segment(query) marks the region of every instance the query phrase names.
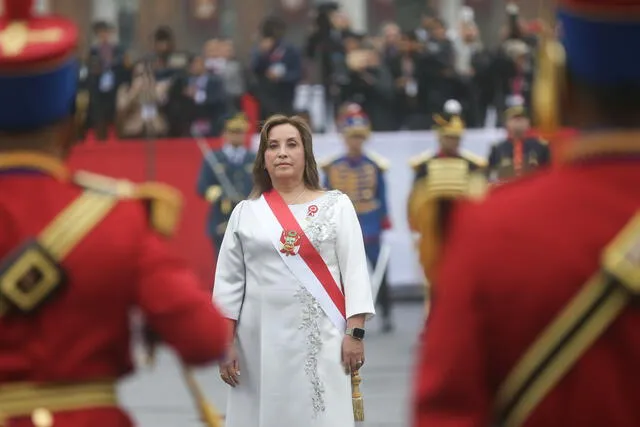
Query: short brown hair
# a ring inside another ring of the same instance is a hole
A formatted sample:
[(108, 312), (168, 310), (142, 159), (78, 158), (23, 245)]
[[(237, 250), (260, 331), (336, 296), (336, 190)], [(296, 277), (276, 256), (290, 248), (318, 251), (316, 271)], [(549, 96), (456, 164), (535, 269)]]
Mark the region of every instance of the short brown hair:
[(306, 188), (312, 190), (321, 190), (319, 175), (316, 161), (313, 153), (312, 138), (312, 133), (310, 128), (306, 121), (302, 117), (296, 116), (275, 115), (268, 118), (261, 129), (259, 146), (253, 170), (254, 187), (250, 197), (257, 198), (274, 187), (265, 165), (265, 154), (268, 144), (269, 134), (274, 127), (287, 124), (296, 128), (300, 135), (304, 151), (305, 163), (303, 179)]

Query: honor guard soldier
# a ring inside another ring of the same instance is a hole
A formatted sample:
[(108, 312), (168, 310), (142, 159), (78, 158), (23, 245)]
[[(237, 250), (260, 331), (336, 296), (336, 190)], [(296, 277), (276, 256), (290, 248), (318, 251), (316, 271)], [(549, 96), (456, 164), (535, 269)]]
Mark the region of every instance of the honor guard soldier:
[(172, 235), (179, 218), (181, 195), (175, 190), (158, 183), (135, 184), (83, 172), (72, 173), (63, 163), (75, 140), (75, 119), (76, 101), (78, 70), (76, 58), (78, 32), (72, 22), (56, 17), (32, 15), (32, 0), (6, 0), (0, 22), (0, 92), (5, 100), (0, 107), (0, 331), (0, 426), (81, 426), (128, 427), (133, 423), (117, 404), (116, 381), (131, 372), (129, 315), (132, 307), (140, 307), (150, 328), (176, 350), (186, 364), (202, 364), (219, 360), (226, 351), (228, 335), (224, 320), (192, 272), (170, 252), (166, 239)]
[(437, 274), (435, 293), (417, 368), (413, 427), (482, 427), (487, 426), (520, 427), (602, 426), (633, 427), (640, 425), (640, 368), (637, 361), (640, 354), (640, 308), (637, 304), (640, 288), (640, 59), (629, 52), (629, 44), (640, 39), (640, 1), (559, 0), (558, 19), (560, 41), (555, 41), (553, 29), (541, 34), (532, 104), (541, 130), (550, 135), (565, 124), (582, 130), (558, 167), (507, 183), (489, 193), (481, 203), (460, 202), (454, 208)]
[(225, 142), (221, 150), (206, 152), (200, 172), (197, 184), (198, 194), (211, 204), (207, 224), (207, 232), (212, 241), (215, 251), (220, 248), (231, 212), (238, 203), (247, 198), (253, 187), (253, 166), (256, 157), (254, 153), (246, 149), (244, 145), (249, 127), (249, 123), (243, 114), (238, 114), (228, 119), (225, 123), (224, 140)]
[(414, 181), (408, 201), (408, 217), (410, 228), (419, 235), (419, 249), (427, 283), (425, 283), (425, 308), (428, 312), (430, 300), (429, 296), (434, 278), (434, 270), (453, 201), (461, 197), (481, 197), (486, 190), (486, 179), (484, 175), (485, 160), (460, 148), (460, 143), (465, 127), (460, 115), (463, 110), (457, 100), (450, 100), (445, 104), (444, 114), (434, 116), (438, 135), (439, 149), (437, 153), (427, 152), (419, 155), (410, 161), (414, 174)]
[(549, 164), (551, 160), (550, 150), (546, 141), (529, 135), (530, 129), (530, 121), (526, 110), (519, 99), (515, 98), (512, 106), (506, 110), (505, 115), (508, 138), (503, 141), (492, 146), (488, 157), (488, 175), (491, 182), (499, 182), (526, 174)]
[[(483, 172), (487, 165), (486, 160), (459, 147), (465, 128), (465, 124), (461, 117), (462, 109), (460, 103), (455, 100), (449, 100), (444, 107), (444, 114), (433, 116), (438, 136), (439, 150), (435, 153), (430, 151), (424, 152), (413, 158), (409, 162), (414, 172), (414, 178), (411, 192), (409, 198), (408, 208), (410, 229), (419, 233), (419, 225), (417, 219), (419, 207), (424, 203), (428, 195), (429, 185), (429, 174), (430, 168), (439, 171), (446, 164), (457, 165), (470, 174)], [(458, 159), (453, 161), (448, 159)]]
[[(354, 204), (362, 230), (367, 258), (373, 267), (373, 271), (386, 271), (386, 265), (378, 265), (381, 252), (382, 233), (391, 227), (388, 213), (385, 180), (385, 173), (388, 168), (388, 162), (376, 154), (363, 151), (363, 146), (371, 134), (371, 127), (368, 119), (362, 110), (352, 105), (344, 111), (340, 125), (347, 147), (347, 153), (321, 162), (321, 167), (325, 174), (325, 188), (339, 190), (348, 195)], [(380, 284), (373, 283), (373, 287), (379, 286), (377, 302), (381, 305), (383, 321), (383, 332), (390, 332), (393, 328), (391, 317), (391, 303), (385, 274), (381, 276)]]

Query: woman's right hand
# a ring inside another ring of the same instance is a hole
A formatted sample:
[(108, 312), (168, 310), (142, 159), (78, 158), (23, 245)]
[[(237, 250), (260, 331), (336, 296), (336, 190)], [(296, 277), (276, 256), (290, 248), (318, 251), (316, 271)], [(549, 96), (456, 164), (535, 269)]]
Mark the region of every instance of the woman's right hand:
[(232, 345), (229, 349), (227, 356), (224, 361), (225, 362), (220, 363), (219, 369), (222, 380), (229, 385), (233, 387), (239, 384), (240, 371), (237, 351), (235, 345)]

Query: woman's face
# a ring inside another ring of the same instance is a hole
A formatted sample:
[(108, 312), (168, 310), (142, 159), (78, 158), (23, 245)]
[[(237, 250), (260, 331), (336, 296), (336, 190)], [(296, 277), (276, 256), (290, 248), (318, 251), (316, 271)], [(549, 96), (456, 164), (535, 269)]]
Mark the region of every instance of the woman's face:
[(274, 183), (280, 180), (297, 180), (302, 181), (305, 167), (305, 156), (303, 143), (299, 131), (293, 126), (289, 124), (283, 124), (273, 127), (269, 132), (265, 154), (265, 166), (269, 175)]

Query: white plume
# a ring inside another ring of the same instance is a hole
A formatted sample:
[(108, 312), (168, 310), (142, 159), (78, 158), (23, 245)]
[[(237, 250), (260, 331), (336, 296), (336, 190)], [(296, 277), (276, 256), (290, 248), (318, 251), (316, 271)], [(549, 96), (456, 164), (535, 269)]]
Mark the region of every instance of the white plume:
[(460, 115), (462, 112), (462, 107), (460, 103), (456, 100), (452, 99), (447, 101), (444, 106), (444, 112), (453, 115)]

